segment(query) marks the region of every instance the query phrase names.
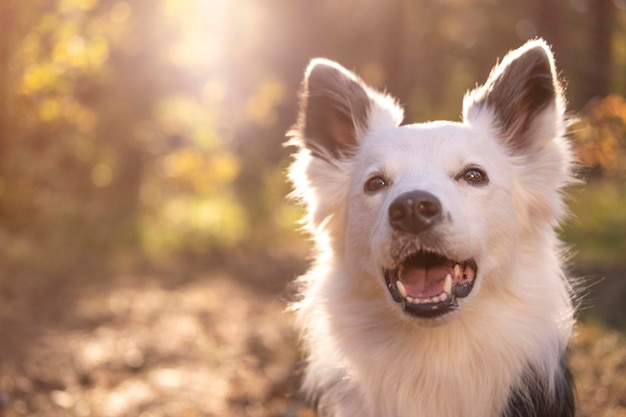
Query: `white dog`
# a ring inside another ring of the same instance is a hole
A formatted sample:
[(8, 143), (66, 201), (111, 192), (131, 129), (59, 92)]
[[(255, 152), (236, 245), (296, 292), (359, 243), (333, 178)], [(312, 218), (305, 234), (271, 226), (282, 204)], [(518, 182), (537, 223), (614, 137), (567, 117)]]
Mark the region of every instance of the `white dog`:
[(572, 151), (565, 137), (564, 100), (549, 46), (537, 39), (508, 54), (493, 70), (485, 84), (465, 95), (462, 122), (436, 122), (402, 125), (403, 111), (391, 97), (373, 90), (359, 78), (333, 61), (314, 59), (305, 73), (298, 122), (290, 135), (298, 150), (289, 173), (297, 196), (308, 208), (305, 222), (317, 245), (313, 267), (301, 279), (301, 298), (295, 307), (309, 359), (303, 389), (316, 402), (319, 416), (348, 417), (470, 417), (562, 417), (574, 415), (573, 390), (564, 355), (573, 324), (573, 310), (569, 285), (562, 268), (561, 245), (554, 230), (566, 212), (561, 190), (574, 181)]

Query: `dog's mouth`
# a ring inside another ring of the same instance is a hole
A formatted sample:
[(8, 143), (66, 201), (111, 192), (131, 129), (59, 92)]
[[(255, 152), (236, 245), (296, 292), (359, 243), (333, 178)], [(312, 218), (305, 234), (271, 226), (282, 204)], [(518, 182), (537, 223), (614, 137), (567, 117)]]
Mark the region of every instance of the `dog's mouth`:
[(472, 290), (477, 274), (477, 264), (472, 258), (461, 261), (456, 261), (439, 254), (425, 251), (418, 251), (403, 259), (395, 269), (384, 269), (384, 275), (387, 286), (394, 301), (402, 305), (404, 311), (411, 315), (422, 318), (435, 318), (458, 309), (458, 299), (467, 297)]

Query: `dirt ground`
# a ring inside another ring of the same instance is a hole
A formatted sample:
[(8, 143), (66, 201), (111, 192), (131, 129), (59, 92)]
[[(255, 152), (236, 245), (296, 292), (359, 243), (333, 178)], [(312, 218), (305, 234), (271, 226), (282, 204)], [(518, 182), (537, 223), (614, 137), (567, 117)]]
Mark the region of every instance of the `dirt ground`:
[[(303, 405), (297, 394), (300, 358), (291, 315), (285, 312), (285, 291), (276, 283), (269, 286), (236, 278), (231, 274), (208, 270), (196, 272), (170, 270), (157, 272), (114, 273), (93, 279), (51, 280), (44, 285), (40, 282), (0, 283), (0, 417), (37, 416), (45, 417), (86, 416), (191, 417), (195, 416), (314, 417), (314, 413)], [(621, 332), (587, 324), (579, 326), (572, 345), (571, 362), (577, 382), (580, 417), (609, 417), (626, 416), (626, 339)]]

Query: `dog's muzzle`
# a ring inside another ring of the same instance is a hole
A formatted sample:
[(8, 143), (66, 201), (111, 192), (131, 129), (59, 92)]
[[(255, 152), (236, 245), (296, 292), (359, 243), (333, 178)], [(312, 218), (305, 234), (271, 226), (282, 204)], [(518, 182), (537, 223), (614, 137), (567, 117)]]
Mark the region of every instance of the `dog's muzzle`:
[(397, 256), (395, 268), (386, 268), (383, 272), (387, 286), (394, 301), (401, 304), (405, 313), (422, 318), (433, 318), (441, 316), (458, 308), (458, 299), (468, 296), (472, 290), (477, 274), (478, 268), (474, 259), (454, 260), (445, 255), (421, 248), (419, 238), (442, 219), (442, 210), (440, 201), (433, 195), (425, 191), (418, 190), (402, 194), (393, 201), (389, 208), (389, 223), (396, 233), (415, 242), (415, 250), (409, 251)]

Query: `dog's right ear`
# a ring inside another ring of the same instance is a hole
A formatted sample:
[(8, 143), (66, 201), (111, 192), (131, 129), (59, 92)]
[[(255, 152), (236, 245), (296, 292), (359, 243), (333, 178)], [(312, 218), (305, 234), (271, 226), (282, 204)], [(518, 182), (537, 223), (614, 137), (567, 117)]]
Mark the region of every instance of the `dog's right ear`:
[(391, 97), (375, 91), (354, 74), (333, 61), (318, 58), (311, 61), (306, 71), (300, 96), (298, 121), (289, 134), (292, 139), (291, 143), (311, 151), (314, 156), (327, 160), (340, 159), (353, 153), (363, 135), (376, 129), (398, 126), (402, 122), (403, 111)]

